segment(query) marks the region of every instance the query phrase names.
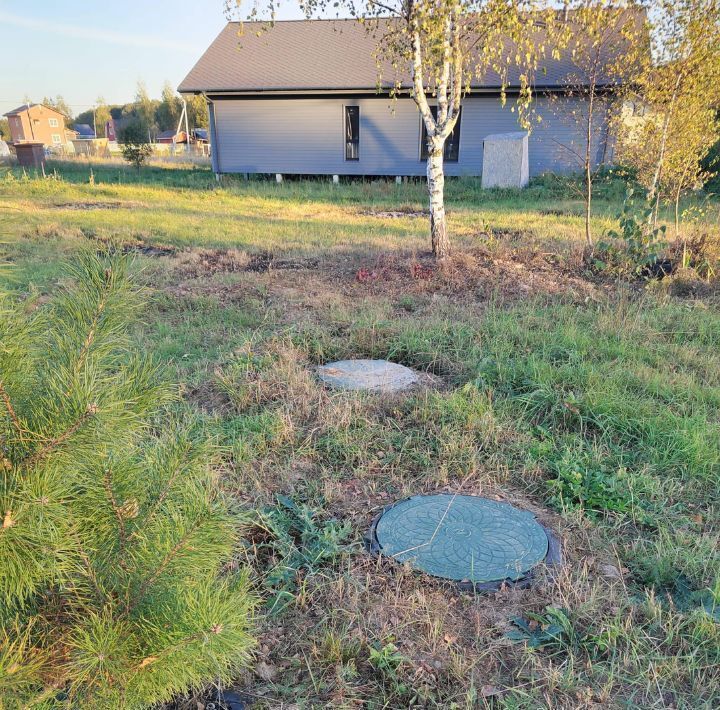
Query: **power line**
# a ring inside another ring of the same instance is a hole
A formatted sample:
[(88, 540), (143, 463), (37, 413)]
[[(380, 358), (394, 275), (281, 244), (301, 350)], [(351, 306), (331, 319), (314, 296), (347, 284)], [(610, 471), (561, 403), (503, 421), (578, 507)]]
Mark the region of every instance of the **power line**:
[[(16, 105), (24, 105), (28, 102), (24, 100), (18, 100), (0, 99), (0, 103), (4, 103)], [(96, 106), (96, 103), (88, 103), (76, 104), (64, 102), (66, 106), (77, 107), (89, 107)], [(106, 105), (114, 105), (116, 104), (110, 103)], [(39, 103), (37, 102), (30, 102), (33, 103)], [(121, 103), (116, 105), (122, 105)], [(131, 102), (125, 102), (128, 103), (133, 103)]]

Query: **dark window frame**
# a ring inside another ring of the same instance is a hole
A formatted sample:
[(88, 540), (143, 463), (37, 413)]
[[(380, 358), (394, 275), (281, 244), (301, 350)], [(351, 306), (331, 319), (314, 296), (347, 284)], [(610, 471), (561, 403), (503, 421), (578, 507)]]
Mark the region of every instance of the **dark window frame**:
[[(444, 146), (443, 158), (444, 162), (455, 163), (459, 162), (462, 113), (462, 105), (458, 109), (458, 114), (457, 121), (453, 130), (446, 140)], [(429, 154), (427, 143), (427, 132), (423, 118), (420, 115), (420, 122), (421, 126), (420, 135), (420, 161), (427, 161)], [(430, 106), (433, 117), (437, 118), (437, 105)]]
[[(356, 105), (344, 105), (343, 112), (344, 159), (347, 161), (355, 162), (360, 160), (359, 152), (360, 136), (360, 106)], [(351, 116), (354, 112), (356, 116), (355, 124), (353, 126)]]

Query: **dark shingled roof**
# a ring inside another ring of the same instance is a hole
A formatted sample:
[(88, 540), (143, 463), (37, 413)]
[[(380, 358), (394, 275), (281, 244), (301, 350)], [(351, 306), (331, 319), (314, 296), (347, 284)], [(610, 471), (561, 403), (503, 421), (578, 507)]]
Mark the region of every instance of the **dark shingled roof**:
[(95, 138), (95, 130), (88, 124), (73, 124), (72, 129), (82, 138)]
[(47, 110), (57, 113), (60, 115), (65, 116), (62, 112), (55, 108), (36, 103), (29, 104), (24, 104), (2, 115), (9, 117), (9, 116), (21, 114), (29, 109), (37, 106), (41, 106)]
[[(271, 28), (264, 22), (228, 23), (179, 86), (178, 91), (184, 93), (242, 92), (376, 90), (378, 83), (378, 69), (374, 56), (377, 40), (356, 20), (302, 20), (277, 22)], [(560, 87), (574, 68), (568, 55), (557, 60), (548, 58), (537, 72), (535, 84), (546, 88)], [(476, 89), (499, 89), (501, 81), (495, 73), (489, 73), (481, 83), (473, 84)], [(383, 69), (382, 86), (388, 90), (392, 85), (397, 74), (388, 66)], [(518, 75), (508, 77), (510, 87), (518, 85)], [(406, 75), (401, 83), (404, 88), (410, 85)]]
[(25, 104), (4, 114), (4, 116), (10, 116), (19, 114), (25, 112), (30, 108), (40, 105), (36, 103), (32, 103), (30, 104)]

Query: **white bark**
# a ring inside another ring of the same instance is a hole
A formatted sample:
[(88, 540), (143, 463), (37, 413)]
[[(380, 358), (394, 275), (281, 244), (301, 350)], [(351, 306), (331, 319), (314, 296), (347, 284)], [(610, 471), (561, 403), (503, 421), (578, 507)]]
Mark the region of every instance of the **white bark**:
[(443, 53), (443, 64), (436, 93), (438, 107), (436, 120), (432, 115), (425, 90), (423, 78), (423, 67), (422, 44), (417, 20), (414, 16), (410, 21), (413, 47), (412, 75), (413, 81), (413, 97), (421, 114), (426, 130), (428, 139), (427, 182), (428, 186), (432, 251), (436, 258), (441, 259), (449, 255), (449, 244), (444, 205), (444, 177), (443, 154), (445, 141), (452, 131), (455, 125), (460, 102), (462, 79), (462, 65), (459, 53), (459, 30), (456, 22), (448, 18), (445, 30)]
[(589, 92), (588, 109), (588, 113), (586, 127), (586, 139), (584, 167), (585, 177), (585, 234), (587, 247), (592, 255), (593, 247), (593, 242), (591, 230), (592, 192), (593, 187), (592, 182), (592, 147), (594, 108), (596, 86), (595, 79), (595, 75), (593, 75), (593, 81)]
[(431, 145), (427, 163), (427, 178), (429, 198), (432, 252), (438, 258), (445, 258), (449, 253), (449, 243), (446, 223), (444, 203), (443, 141), (436, 138), (430, 141)]
[(648, 193), (648, 201), (654, 205), (648, 220), (648, 223), (654, 227), (657, 222), (659, 199), (660, 183), (664, 167), (665, 155), (670, 124), (673, 114), (678, 91), (683, 77), (682, 73), (678, 73), (671, 97), (663, 122), (659, 152), (654, 173)]

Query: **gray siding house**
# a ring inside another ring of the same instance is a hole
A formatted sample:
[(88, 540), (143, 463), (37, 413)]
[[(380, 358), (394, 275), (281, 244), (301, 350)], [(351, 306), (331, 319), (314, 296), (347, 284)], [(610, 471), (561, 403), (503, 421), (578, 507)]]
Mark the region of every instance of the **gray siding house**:
[[(209, 103), (213, 171), (217, 173), (269, 173), (310, 175), (422, 176), (426, 170), (422, 120), (412, 99), (407, 95), (392, 99), (389, 94), (393, 80), (378, 81), (374, 39), (354, 20), (280, 21), (270, 28), (261, 23), (228, 23), (180, 85), (179, 92), (202, 94)], [(577, 170), (581, 167), (574, 152), (583, 142), (573, 114), (582, 109), (583, 98), (563, 96), (564, 79), (573, 68), (561, 59), (545, 67), (542, 86), (536, 86), (535, 113), (542, 117), (530, 134), (528, 150), (530, 175)], [(482, 175), (483, 140), (488, 135), (519, 130), (517, 112), (513, 112), (512, 77), (505, 107), (500, 101), (498, 77), (490, 77), (464, 97), (458, 128), (446, 148), (446, 175)], [(600, 120), (593, 148), (596, 163), (605, 162), (611, 150), (605, 124)], [(380, 76), (391, 76), (387, 66)]]

